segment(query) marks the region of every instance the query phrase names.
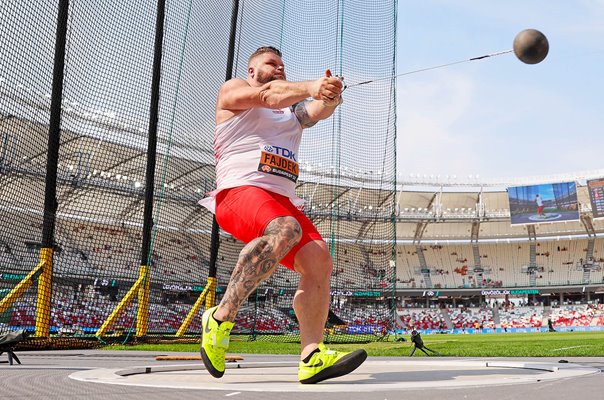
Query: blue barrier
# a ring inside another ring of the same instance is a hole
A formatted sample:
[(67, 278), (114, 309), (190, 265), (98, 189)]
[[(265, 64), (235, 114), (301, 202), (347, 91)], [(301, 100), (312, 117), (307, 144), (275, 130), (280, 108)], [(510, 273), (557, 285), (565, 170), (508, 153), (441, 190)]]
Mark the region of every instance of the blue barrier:
[(383, 328), (379, 325), (375, 324), (371, 325), (348, 325), (347, 328), (347, 333), (352, 334), (373, 334), (377, 332), (381, 332)]
[[(431, 329), (423, 330), (419, 330), (421, 334), (486, 334), (522, 333), (548, 332), (548, 327), (535, 328), (529, 327), (527, 328), (507, 328), (507, 330), (503, 328), (489, 328), (477, 329), (471, 328), (465, 329), (455, 329), (437, 330)], [(604, 326), (563, 326), (555, 328), (557, 332), (597, 332), (604, 331)], [(389, 333), (394, 334), (408, 334), (411, 332), (404, 330), (396, 330)]]
[[(489, 328), (477, 329), (471, 328), (465, 329), (448, 329), (444, 330), (430, 329), (422, 329), (418, 331), (422, 334), (490, 334), (521, 333), (547, 332), (549, 328), (545, 327), (535, 328), (530, 327), (528, 328), (507, 328), (507, 331), (503, 328)], [(347, 325), (347, 334), (374, 334), (382, 332), (383, 327), (375, 323), (370, 325)], [(599, 332), (604, 331), (604, 326), (561, 326), (555, 328), (557, 332)], [(35, 332), (35, 326), (7, 326), (10, 331), (23, 329), (31, 333)], [(77, 328), (77, 330), (88, 334), (95, 334), (99, 327), (87, 327), (85, 328)], [(404, 330), (391, 330), (387, 333), (399, 335), (410, 334), (410, 331)], [(59, 327), (50, 327), (50, 334), (57, 334), (59, 331)], [(123, 330), (127, 333), (127, 328)]]

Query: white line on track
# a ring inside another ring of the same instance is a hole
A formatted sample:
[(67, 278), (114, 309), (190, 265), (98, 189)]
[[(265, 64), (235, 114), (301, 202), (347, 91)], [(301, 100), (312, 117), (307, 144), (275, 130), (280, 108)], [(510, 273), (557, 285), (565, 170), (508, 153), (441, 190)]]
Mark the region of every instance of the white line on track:
[(228, 397), (240, 394), (242, 392), (231, 392), (233, 393), (226, 394), (225, 397)]
[(570, 349), (585, 347), (588, 347), (585, 345), (579, 345), (581, 346), (576, 346), (566, 347), (554, 349), (551, 351), (560, 351)]

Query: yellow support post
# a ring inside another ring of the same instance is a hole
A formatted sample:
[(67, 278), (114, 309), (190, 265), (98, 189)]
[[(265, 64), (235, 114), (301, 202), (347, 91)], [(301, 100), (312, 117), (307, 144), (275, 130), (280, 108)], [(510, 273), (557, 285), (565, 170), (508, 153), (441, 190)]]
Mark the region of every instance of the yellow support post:
[(208, 277), (207, 287), (208, 286), (209, 287), (208, 292), (206, 296), (206, 309), (208, 309), (214, 306), (215, 304), (216, 293), (217, 281), (216, 277)]
[(184, 335), (188, 329), (194, 317), (198, 312), (207, 295), (211, 285), (206, 285), (206, 286), (187, 315), (183, 322), (179, 328), (176, 334), (177, 337), (180, 337)]
[(53, 248), (42, 248), (40, 254), (40, 263), (45, 265), (38, 280), (38, 289), (36, 311), (36, 327), (35, 336), (40, 337), (45, 337), (49, 336), (51, 311), (52, 289), (53, 254)]
[(107, 331), (114, 323), (117, 318), (130, 303), (139, 289), (139, 288), (143, 282), (144, 276), (140, 276), (128, 292), (97, 331), (95, 336), (100, 338), (105, 335)]
[(0, 314), (4, 313), (8, 309), (34, 282), (34, 276), (42, 269), (46, 266), (46, 261), (41, 262), (25, 277), (2, 299), (0, 301)]
[(139, 280), (143, 279), (143, 283), (140, 286), (138, 292), (138, 301), (137, 324), (136, 336), (141, 337), (146, 335), (148, 330), (149, 299), (150, 283), (149, 266), (141, 265), (139, 275)]

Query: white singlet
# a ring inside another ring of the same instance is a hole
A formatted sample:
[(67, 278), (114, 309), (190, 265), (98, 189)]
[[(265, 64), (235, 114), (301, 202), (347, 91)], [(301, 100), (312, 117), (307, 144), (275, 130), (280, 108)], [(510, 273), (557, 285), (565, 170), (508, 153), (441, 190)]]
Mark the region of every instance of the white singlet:
[(224, 189), (248, 185), (260, 187), (281, 195), (289, 197), (294, 205), (300, 206), (305, 202), (295, 195), (295, 188), (299, 173), (298, 153), (303, 129), (293, 111), (289, 107), (280, 109), (252, 108), (241, 113), (216, 126), (214, 141), (214, 151), (216, 166), (216, 176), (217, 188), (198, 203), (215, 213), (215, 196)]

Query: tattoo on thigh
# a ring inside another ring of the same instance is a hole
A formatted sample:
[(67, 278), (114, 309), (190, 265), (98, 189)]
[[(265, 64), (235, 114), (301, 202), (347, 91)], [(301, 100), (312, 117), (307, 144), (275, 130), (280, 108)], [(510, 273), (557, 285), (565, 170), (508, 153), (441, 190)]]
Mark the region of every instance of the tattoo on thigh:
[(233, 271), (225, 296), (222, 301), (222, 305), (227, 308), (228, 319), (233, 321), (241, 304), (258, 286), (264, 280), (271, 276), (281, 259), (298, 242), (302, 232), (299, 224), (290, 218), (277, 218), (268, 225), (263, 237), (259, 238), (245, 246), (240, 255), (238, 262)]
[(284, 256), (299, 240), (302, 234), (302, 231), (299, 223), (295, 222), (288, 218), (278, 218), (270, 222), (265, 231), (265, 235), (274, 237), (277, 243), (285, 243), (284, 253), (279, 255)]

